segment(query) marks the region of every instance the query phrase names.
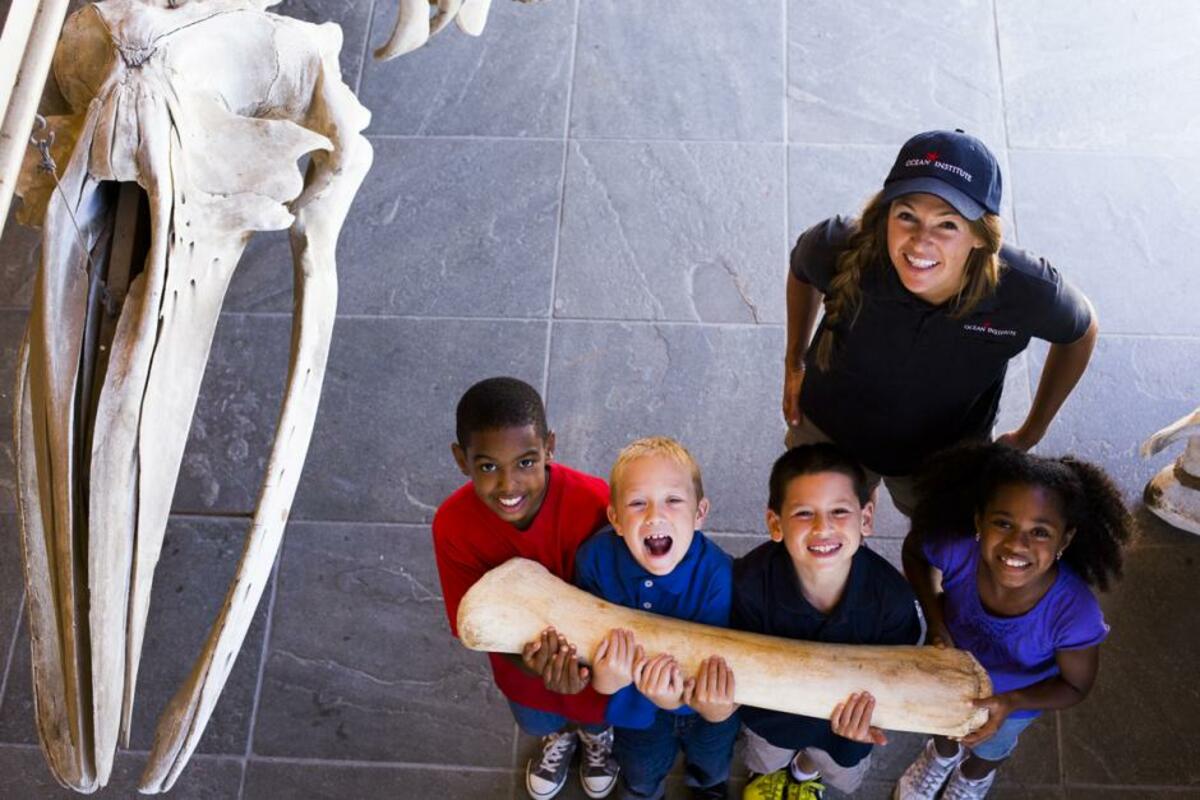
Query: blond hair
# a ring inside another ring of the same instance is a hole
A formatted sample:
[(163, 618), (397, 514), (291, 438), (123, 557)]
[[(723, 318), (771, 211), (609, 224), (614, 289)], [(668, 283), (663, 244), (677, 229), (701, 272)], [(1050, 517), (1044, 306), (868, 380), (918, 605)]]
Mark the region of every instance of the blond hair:
[[(881, 258), (887, 255), (887, 218), (892, 203), (882, 201), (882, 191), (868, 200), (847, 243), (847, 249), (839, 255), (835, 272), (824, 301), (825, 319), (822, 333), (815, 344), (815, 364), (823, 371), (829, 368), (836, 343), (835, 325), (845, 320), (848, 328), (853, 326), (861, 306), (861, 281), (865, 270), (878, 267)], [(965, 220), (969, 230), (984, 241), (984, 246), (973, 249), (968, 257), (959, 286), (951, 301), (950, 318), (958, 319), (969, 314), (980, 301), (994, 292), (998, 284), (1001, 266), (998, 253), (1002, 242), (1002, 221), (998, 215), (986, 213), (979, 220)]]
[(639, 438), (624, 447), (619, 453), (612, 467), (609, 480), (611, 493), (616, 498), (624, 471), (631, 462), (640, 459), (652, 457), (664, 458), (676, 464), (689, 472), (691, 477), (697, 502), (704, 498), (704, 493), (700, 468), (690, 452), (679, 442), (669, 437), (661, 436)]

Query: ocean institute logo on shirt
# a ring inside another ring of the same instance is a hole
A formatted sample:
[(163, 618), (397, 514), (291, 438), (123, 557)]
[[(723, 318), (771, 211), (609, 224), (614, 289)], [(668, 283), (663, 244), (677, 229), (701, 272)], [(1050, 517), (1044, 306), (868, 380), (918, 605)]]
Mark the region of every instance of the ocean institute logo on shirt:
[(998, 338), (1014, 337), (1018, 334), (1016, 329), (993, 327), (991, 320), (986, 320), (981, 323), (964, 323), (963, 330), (973, 333)]
[(968, 183), (973, 181), (972, 174), (959, 166), (940, 161), (940, 154), (936, 151), (930, 151), (925, 153), (924, 158), (913, 158), (906, 160), (904, 166), (908, 168), (923, 167), (930, 166), (937, 169), (945, 170), (966, 180)]

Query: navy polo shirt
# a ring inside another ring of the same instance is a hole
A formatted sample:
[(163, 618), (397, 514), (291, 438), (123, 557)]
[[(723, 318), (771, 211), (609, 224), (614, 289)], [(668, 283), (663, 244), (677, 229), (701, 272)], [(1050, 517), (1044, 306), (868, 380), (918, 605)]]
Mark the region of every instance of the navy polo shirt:
[[(1055, 343), (1073, 343), (1085, 333), (1092, 319), (1085, 299), (1048, 262), (1005, 244), (1000, 251), (1002, 267), (997, 290), (964, 316), (955, 318), (949, 305), (934, 306), (908, 292), (884, 253), (875, 268), (865, 269), (861, 279), (862, 304), (855, 320), (840, 320), (836, 326), (837, 344), (828, 371), (815, 366), (815, 346), (809, 349), (800, 401), (803, 412), (827, 435), (872, 470), (887, 476), (913, 473), (929, 455), (965, 439), (989, 437), (996, 418), (1008, 361), (1025, 349), (1032, 337)], [(825, 294), (853, 229), (852, 222), (837, 216), (818, 224), (801, 235), (791, 255), (791, 274)], [(813, 341), (826, 329), (823, 319)]]
[[(818, 611), (804, 598), (797, 575), (784, 543), (768, 541), (734, 562), (734, 591), (730, 628), (799, 640), (839, 644), (910, 645), (921, 643), (921, 621), (915, 595), (903, 576), (882, 557), (864, 546), (855, 553), (843, 597), (827, 616)], [(777, 747), (797, 750), (812, 746), (825, 751), (844, 767), (852, 767), (870, 752), (871, 746), (835, 735), (828, 720), (747, 706), (740, 707), (742, 723)]]
[[(629, 552), (622, 538), (609, 526), (595, 533), (578, 548), (575, 563), (575, 584), (588, 592), (618, 605), (686, 620), (723, 627), (728, 627), (732, 588), (732, 559), (720, 548), (697, 530), (686, 554), (672, 572), (665, 576), (653, 575), (641, 567)], [(606, 714), (606, 720), (617, 727), (648, 728), (653, 722), (658, 708), (631, 684), (612, 696)], [(683, 705), (673, 713), (681, 714), (696, 713)]]

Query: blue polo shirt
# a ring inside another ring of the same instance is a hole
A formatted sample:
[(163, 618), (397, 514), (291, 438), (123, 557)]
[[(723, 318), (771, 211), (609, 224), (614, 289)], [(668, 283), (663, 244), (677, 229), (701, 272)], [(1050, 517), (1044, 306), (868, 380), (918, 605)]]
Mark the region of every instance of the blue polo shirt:
[[(732, 558), (697, 530), (685, 556), (671, 573), (665, 576), (653, 575), (640, 566), (630, 553), (622, 538), (609, 525), (593, 535), (580, 546), (575, 560), (575, 583), (588, 592), (618, 605), (700, 623), (728, 627), (732, 593)], [(609, 723), (621, 727), (645, 729), (651, 726), (658, 708), (631, 684), (613, 695), (608, 705), (606, 718)], [(672, 713), (691, 714), (696, 713), (686, 705)]]

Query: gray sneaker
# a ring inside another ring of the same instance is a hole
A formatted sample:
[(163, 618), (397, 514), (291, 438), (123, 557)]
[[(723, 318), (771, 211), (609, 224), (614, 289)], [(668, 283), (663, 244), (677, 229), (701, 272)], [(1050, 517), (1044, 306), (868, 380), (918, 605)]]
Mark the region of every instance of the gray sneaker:
[(610, 726), (603, 732), (592, 734), (580, 729), (578, 734), (583, 746), (583, 757), (580, 764), (579, 771), (582, 787), (590, 799), (599, 800), (607, 797), (616, 788), (619, 768), (612, 754), (613, 738), (613, 730)]
[(572, 757), (577, 745), (576, 733), (569, 731), (563, 731), (543, 737), (541, 754), (529, 760), (526, 770), (526, 786), (529, 796), (535, 800), (549, 800), (557, 795), (562, 789), (566, 782)]
[(908, 767), (899, 779), (892, 795), (892, 800), (933, 800), (939, 790), (950, 774), (966, 757), (967, 751), (960, 744), (957, 754), (948, 759), (944, 759), (937, 753), (933, 740), (929, 739), (917, 757)]
[(953, 770), (942, 796), (943, 800), (980, 800), (986, 796), (995, 778), (996, 770), (992, 771), (982, 778), (974, 780), (967, 779), (962, 774), (960, 765)]

